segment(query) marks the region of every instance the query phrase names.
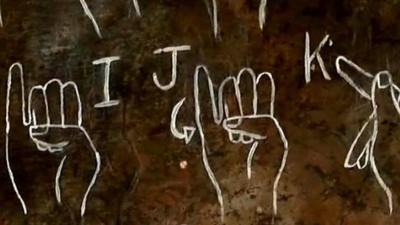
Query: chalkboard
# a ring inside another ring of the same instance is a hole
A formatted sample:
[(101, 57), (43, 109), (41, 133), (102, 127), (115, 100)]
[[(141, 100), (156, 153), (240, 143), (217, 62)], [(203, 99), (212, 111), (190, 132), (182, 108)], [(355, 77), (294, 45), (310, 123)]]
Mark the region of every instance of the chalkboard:
[(11, 1), (0, 1), (0, 113), (2, 132), (0, 158), (0, 225), (29, 224), (91, 224), (95, 225), (156, 224), (175, 225), (244, 224), (320, 225), (337, 224), (397, 224), (400, 219), (398, 197), (400, 193), (399, 139), (400, 91), (398, 72), (400, 33), (400, 2), (393, 0), (376, 1), (368, 0), (311, 1), (265, 0), (201, 0), (195, 1), (173, 0), (107, 0)]

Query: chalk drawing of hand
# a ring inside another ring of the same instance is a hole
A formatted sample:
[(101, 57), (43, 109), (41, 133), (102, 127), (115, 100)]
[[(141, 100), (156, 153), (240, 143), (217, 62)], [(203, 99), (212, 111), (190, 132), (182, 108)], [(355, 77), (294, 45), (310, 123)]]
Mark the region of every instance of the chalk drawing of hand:
[[(356, 168), (360, 170), (364, 169), (369, 165), (377, 181), (386, 195), (390, 215), (393, 211), (393, 205), (392, 192), (383, 179), (377, 167), (374, 153), (378, 136), (379, 124), (378, 103), (377, 105), (376, 93), (379, 91), (390, 90), (394, 106), (397, 111), (398, 105), (398, 93), (396, 93), (397, 86), (393, 84), (391, 74), (387, 71), (381, 71), (375, 75), (371, 85), (370, 100), (372, 111), (368, 118), (366, 119), (352, 143), (349, 150), (344, 163), (345, 168)], [(361, 146), (362, 151), (357, 152), (357, 148)]]
[[(225, 112), (226, 118), (222, 121), (222, 125), (229, 135), (229, 138), (232, 143), (238, 143), (251, 146), (247, 158), (247, 173), (248, 179), (251, 179), (252, 171), (252, 163), (254, 155), (260, 144), (264, 144), (268, 143), (267, 134), (271, 129), (279, 135), (283, 148), (283, 153), (279, 169), (274, 181), (273, 186), (272, 198), (273, 202), (273, 215), (276, 216), (278, 209), (277, 205), (278, 191), (278, 187), (281, 176), (285, 167), (289, 151), (288, 146), (288, 141), (284, 132), (278, 120), (274, 115), (275, 91), (275, 84), (272, 75), (267, 72), (256, 75), (252, 69), (248, 68), (243, 68), (238, 74), (235, 80), (236, 85), (239, 90), (238, 98), (239, 114), (233, 115), (229, 111), (229, 107), (225, 107)], [(264, 94), (266, 90), (270, 90), (268, 98), (266, 102), (261, 98), (260, 91)], [(251, 86), (250, 91), (246, 91), (243, 80)]]
[[(69, 151), (65, 150), (74, 140), (70, 137), (84, 137), (77, 140), (80, 142), (86, 142), (92, 152), (96, 165), (94, 173), (86, 190), (81, 203), (81, 217), (85, 214), (87, 198), (97, 178), (101, 166), (100, 156), (94, 145), (92, 140), (82, 124), (82, 105), (77, 85), (73, 82), (69, 81), (64, 83), (57, 79), (51, 79), (43, 85), (37, 85), (31, 88), (26, 104), (24, 85), (23, 69), (21, 63), (14, 63), (9, 70), (7, 86), (6, 109), (6, 145), (5, 147), (8, 172), (15, 192), (23, 208), (25, 215), (28, 211), (25, 202), (19, 191), (12, 169), (9, 159), (9, 153), (10, 115), (10, 104), (14, 69), (18, 71), (19, 82), (21, 83), (21, 94), (22, 106), (21, 106), (23, 125), (29, 128), (29, 135), (39, 151), (46, 151), (63, 155), (55, 176), (55, 193), (57, 201), (61, 204), (60, 178), (64, 164), (68, 156)], [(71, 108), (74, 113), (66, 113), (71, 111)], [(55, 91), (50, 93), (50, 89)]]
[[(344, 168), (356, 168), (360, 170), (364, 169), (369, 165), (377, 181), (382, 189), (385, 193), (387, 198), (389, 213), (392, 214), (393, 210), (393, 201), (392, 192), (382, 177), (376, 164), (375, 154), (374, 154), (378, 136), (379, 124), (379, 118), (380, 116), (378, 112), (379, 104), (378, 106), (376, 95), (378, 92), (389, 91), (391, 96), (393, 105), (399, 115), (400, 115), (399, 97), (400, 92), (400, 88), (393, 83), (392, 76), (388, 70), (381, 71), (374, 75), (366, 71), (345, 57), (343, 56), (339, 56), (336, 61), (336, 68), (340, 76), (364, 98), (369, 101), (371, 109), (371, 113), (360, 128), (349, 149), (344, 164)], [(368, 79), (368, 88), (362, 87), (359, 77), (353, 78), (347, 73), (342, 70), (342, 63), (356, 70), (357, 75), (362, 75), (361, 78)]]
[[(220, 186), (210, 165), (207, 156), (213, 146), (209, 146), (213, 135), (207, 134), (214, 129), (206, 129), (206, 118), (211, 117), (214, 121), (210, 122), (216, 125), (215, 130), (219, 127), (223, 128), (228, 134), (230, 140), (234, 143), (251, 144), (251, 149), (248, 155), (248, 177), (251, 178), (251, 162), (259, 143), (264, 143), (266, 139), (265, 132), (253, 131), (244, 128), (245, 121), (252, 121), (269, 120), (278, 131), (284, 147), (284, 151), (280, 168), (274, 182), (273, 201), (274, 216), (277, 214), (277, 190), (279, 181), (282, 173), (285, 166), (288, 153), (288, 143), (285, 135), (278, 121), (273, 114), (274, 109), (275, 87), (272, 76), (268, 73), (263, 73), (257, 76), (250, 68), (242, 69), (236, 77), (231, 76), (224, 79), (218, 87), (213, 83), (205, 66), (197, 66), (194, 78), (194, 92), (195, 114), (196, 129), (199, 134), (201, 142), (203, 163), (216, 192), (220, 206), (221, 220), (224, 220), (224, 203)], [(268, 112), (263, 114), (258, 112), (258, 95), (257, 90), (264, 79), (271, 83), (270, 104), (270, 108)], [(250, 106), (250, 110), (244, 111), (242, 97), (245, 94), (241, 92), (240, 88), (242, 77), (246, 74), (250, 76), (252, 89), (251, 98), (252, 106)], [(217, 88), (217, 93), (213, 90)], [(207, 115), (212, 113), (212, 116)], [(233, 101), (231, 100), (233, 95)]]

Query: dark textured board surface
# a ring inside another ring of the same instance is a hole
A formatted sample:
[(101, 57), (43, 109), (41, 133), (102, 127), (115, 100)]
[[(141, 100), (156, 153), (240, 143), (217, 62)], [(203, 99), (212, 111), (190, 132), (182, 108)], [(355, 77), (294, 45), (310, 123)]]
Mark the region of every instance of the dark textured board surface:
[[(344, 55), (372, 73), (387, 69), (391, 71), (395, 82), (399, 82), (400, 2), (393, 0), (376, 1), (360, 0), (321, 1), (313, 0), (268, 0), (267, 18), (264, 31), (260, 31), (258, 21), (258, 0), (219, 0), (219, 13), (220, 37), (215, 41), (205, 0), (156, 0), (140, 1), (143, 17), (136, 17), (131, 0), (86, 0), (102, 31), (103, 39), (98, 38), (89, 19), (85, 15), (78, 0), (40, 1), (2, 0), (1, 5), (4, 27), (0, 29), (0, 118), (5, 118), (5, 99), (8, 67), (17, 60), (24, 65), (27, 86), (31, 87), (55, 77), (65, 81), (74, 80), (80, 88), (84, 109), (84, 123), (102, 157), (102, 166), (98, 181), (89, 197), (86, 215), (82, 219), (79, 212), (80, 202), (94, 165), (85, 145), (77, 141), (68, 149), (71, 153), (62, 178), (63, 205), (58, 205), (54, 196), (54, 175), (61, 156), (38, 151), (29, 138), (26, 128), (18, 125), (19, 109), (12, 106), (11, 161), (18, 184), (29, 208), (29, 213), (25, 216), (14, 193), (7, 173), (4, 150), (0, 151), (0, 225), (27, 224), (108, 224), (178, 224), (199, 225), (221, 224), (217, 198), (202, 164), (200, 140), (197, 133), (188, 145), (172, 137), (169, 128), (170, 113), (174, 104), (183, 97), (189, 98), (180, 124), (194, 125), (192, 90), (194, 67), (199, 64), (207, 65), (215, 82), (221, 82), (227, 75), (235, 75), (242, 67), (252, 67), (256, 72), (268, 71), (272, 73), (277, 85), (276, 114), (287, 134), (290, 150), (287, 165), (279, 187), (279, 214), (275, 222), (284, 225), (356, 225), (360, 224), (383, 225), (398, 224), (400, 213), (398, 197), (400, 193), (399, 163), (400, 133), (398, 115), (391, 105), (389, 94), (380, 94), (380, 131), (375, 153), (377, 163), (383, 177), (393, 192), (394, 212), (389, 216), (385, 195), (368, 167), (361, 171), (342, 168), (347, 151), (368, 113), (368, 104), (336, 72), (334, 65), (337, 55)], [(209, 123), (205, 128), (212, 148), (209, 153), (209, 159), (223, 190), (226, 208), (225, 223), (230, 225), (269, 224), (272, 216), (272, 183), (278, 168), (282, 151), (275, 135), (257, 151), (254, 162), (252, 180), (247, 180), (245, 163), (248, 146), (230, 144), (225, 131)], [(334, 46), (323, 49), (322, 54), (332, 81), (324, 80), (318, 68), (312, 73), (312, 82), (306, 86), (304, 78), (304, 41), (306, 30), (310, 33), (312, 49), (329, 33)], [(170, 58), (168, 54), (154, 55), (153, 51), (161, 47), (189, 44), (193, 50), (179, 55), (179, 73), (176, 86), (168, 92), (161, 91), (153, 84), (152, 73), (157, 72), (165, 83), (170, 75)], [(111, 96), (121, 101), (120, 105), (106, 109), (96, 109), (92, 106), (102, 100), (102, 70), (92, 65), (93, 60), (114, 55), (121, 56), (121, 60), (113, 64), (111, 72)], [(186, 169), (181, 169), (179, 163), (186, 160), (188, 164)]]

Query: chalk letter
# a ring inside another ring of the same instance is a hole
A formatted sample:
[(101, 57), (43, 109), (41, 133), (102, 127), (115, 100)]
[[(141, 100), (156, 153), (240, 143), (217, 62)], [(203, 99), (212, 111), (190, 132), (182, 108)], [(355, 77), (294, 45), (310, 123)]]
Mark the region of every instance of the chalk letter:
[(177, 61), (178, 51), (187, 51), (191, 49), (191, 46), (187, 45), (181, 45), (183, 46), (179, 46), (167, 47), (162, 49), (158, 49), (153, 52), (155, 54), (159, 54), (163, 53), (172, 52), (172, 78), (170, 82), (166, 85), (161, 85), (157, 77), (157, 73), (153, 73), (153, 80), (156, 86), (162, 90), (166, 91), (170, 89), (174, 86), (176, 82), (177, 72)]
[(109, 80), (111, 63), (114, 61), (120, 60), (120, 57), (118, 56), (114, 56), (110, 57), (107, 57), (103, 58), (93, 61), (93, 65), (105, 64), (105, 77), (103, 90), (104, 94), (104, 101), (99, 103), (95, 104), (94, 108), (100, 108), (111, 107), (119, 104), (119, 101), (117, 100), (110, 100), (109, 87)]
[(311, 80), (311, 69), (314, 69), (311, 65), (313, 60), (316, 58), (323, 74), (324, 78), (327, 80), (331, 80), (330, 76), (326, 70), (323, 59), (322, 58), (320, 54), (321, 49), (323, 48), (328, 41), (329, 40), (329, 46), (333, 46), (333, 43), (329, 38), (329, 35), (326, 35), (319, 45), (311, 55), (310, 54), (310, 39), (309, 34), (310, 33), (306, 32), (305, 43), (305, 79), (308, 84)]

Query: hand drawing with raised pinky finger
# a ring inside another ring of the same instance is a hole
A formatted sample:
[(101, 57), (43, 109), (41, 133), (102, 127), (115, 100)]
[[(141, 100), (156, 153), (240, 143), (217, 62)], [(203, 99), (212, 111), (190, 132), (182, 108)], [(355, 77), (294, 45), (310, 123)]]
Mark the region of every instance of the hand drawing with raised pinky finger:
[[(96, 166), (91, 178), (88, 184), (80, 205), (80, 213), (82, 217), (85, 214), (88, 197), (95, 183), (100, 170), (101, 161), (100, 156), (90, 136), (82, 124), (82, 105), (78, 86), (73, 81), (63, 82), (58, 79), (51, 79), (43, 85), (37, 85), (31, 88), (26, 100), (25, 92), (23, 68), (20, 63), (14, 63), (9, 69), (7, 84), (6, 103), (6, 131), (5, 144), (6, 160), (8, 172), (14, 190), (18, 198), (23, 209), (24, 215), (28, 213), (27, 205), (18, 188), (18, 182), (15, 178), (10, 160), (10, 139), (9, 137), (12, 132), (10, 120), (12, 115), (10, 112), (10, 104), (13, 99), (11, 95), (13, 87), (13, 82), (20, 82), (21, 86), (21, 99), (22, 125), (28, 127), (30, 140), (34, 143), (39, 151), (60, 154), (63, 156), (58, 166), (54, 181), (54, 192), (58, 203), (62, 204), (62, 191), (60, 187), (60, 180), (65, 162), (68, 158), (70, 153), (67, 149), (71, 142), (77, 140), (71, 140), (71, 134), (82, 137), (78, 141), (86, 144), (90, 149), (90, 153)], [(50, 91), (51, 87), (57, 94), (50, 96)], [(77, 109), (72, 113), (65, 113), (72, 108)], [(37, 100), (36, 105), (33, 100)], [(56, 98), (56, 102), (52, 101)]]

